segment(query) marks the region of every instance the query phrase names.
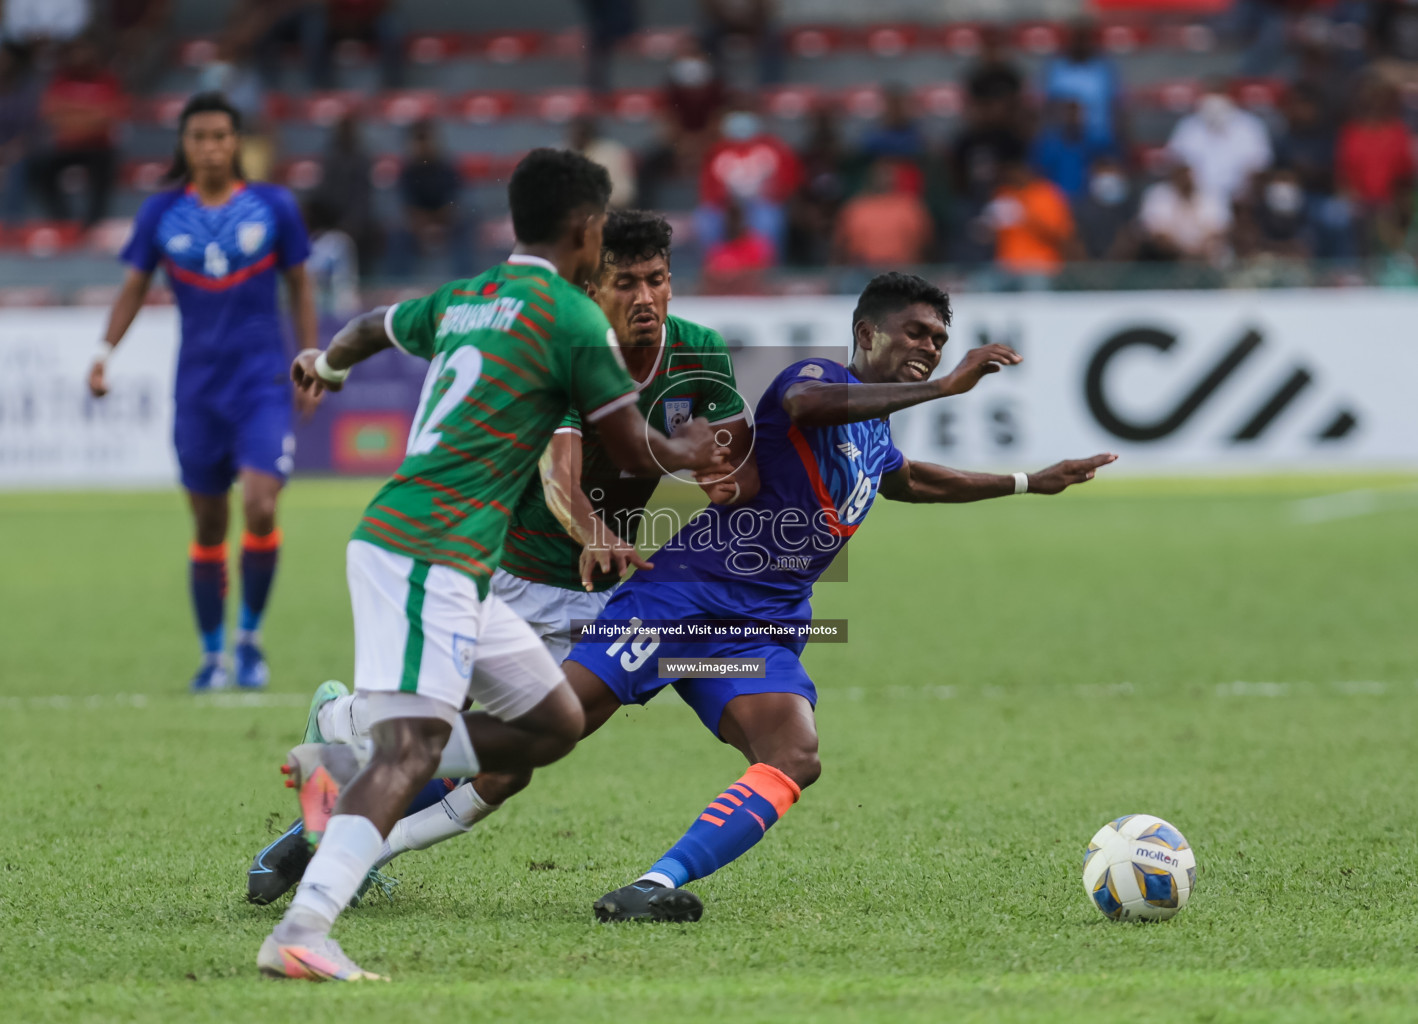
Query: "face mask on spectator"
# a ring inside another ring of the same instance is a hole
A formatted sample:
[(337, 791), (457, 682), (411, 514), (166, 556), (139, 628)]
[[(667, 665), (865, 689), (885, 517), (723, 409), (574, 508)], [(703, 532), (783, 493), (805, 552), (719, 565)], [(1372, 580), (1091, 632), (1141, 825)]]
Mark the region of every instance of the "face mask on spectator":
[(722, 124), (722, 130), (725, 137), (735, 141), (745, 141), (759, 134), (760, 124), (758, 116), (750, 112), (744, 111), (738, 111), (727, 114), (724, 118)]
[(1090, 191), (1095, 201), (1103, 205), (1110, 206), (1118, 204), (1126, 198), (1128, 190), (1127, 182), (1122, 175), (1116, 172), (1106, 171), (1093, 176), (1090, 182)]
[(1202, 98), (1198, 106), (1198, 111), (1203, 122), (1213, 129), (1218, 129), (1224, 126), (1229, 119), (1234, 109), (1234, 105), (1228, 97), (1220, 94), (1208, 94)]
[(229, 79), (233, 76), (234, 68), (230, 63), (223, 61), (212, 61), (203, 68), (198, 77), (198, 91), (224, 92), (229, 84)]
[(1301, 207), (1303, 199), (1302, 192), (1299, 186), (1292, 182), (1286, 181), (1274, 181), (1267, 185), (1264, 191), (1264, 196), (1267, 206), (1275, 213), (1286, 216), (1295, 214)]
[(709, 61), (695, 57), (686, 57), (676, 60), (672, 65), (670, 71), (670, 77), (676, 84), (688, 88), (695, 88), (705, 85), (710, 81), (712, 74), (712, 69)]

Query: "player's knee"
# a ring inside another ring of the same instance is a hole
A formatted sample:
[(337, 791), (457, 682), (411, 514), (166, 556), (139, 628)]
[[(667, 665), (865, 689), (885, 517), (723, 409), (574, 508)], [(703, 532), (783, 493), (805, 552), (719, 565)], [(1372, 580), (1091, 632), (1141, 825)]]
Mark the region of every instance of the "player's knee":
[(381, 770), (399, 778), (409, 785), (422, 785), (433, 775), (440, 761), (447, 734), (440, 735), (437, 731), (406, 727), (394, 729), (380, 729), (377, 725), (371, 734), (374, 741), (374, 752), (370, 761)]
[(534, 767), (541, 767), (560, 759), (572, 751), (585, 732), (585, 715), (580, 702), (567, 684), (562, 681), (538, 706), (533, 713), (535, 717), (535, 729), (540, 735)]
[(800, 747), (781, 751), (768, 758), (765, 762), (787, 775), (801, 789), (805, 789), (820, 778), (822, 770), (820, 758), (815, 748)]
[(585, 718), (579, 705), (574, 705), (560, 712), (544, 734), (543, 755), (537, 759), (537, 767), (545, 766), (569, 754), (575, 747), (584, 733)]
[(276, 527), (277, 498), (275, 494), (256, 494), (245, 497), (243, 511), (247, 530), (254, 535), (263, 537), (269, 535)]

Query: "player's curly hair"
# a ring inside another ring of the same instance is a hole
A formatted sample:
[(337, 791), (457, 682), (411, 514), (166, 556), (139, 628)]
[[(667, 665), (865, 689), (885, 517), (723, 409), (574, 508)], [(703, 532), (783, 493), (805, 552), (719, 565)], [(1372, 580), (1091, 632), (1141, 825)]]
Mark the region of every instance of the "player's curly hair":
[(862, 292), (852, 317), (853, 326), (862, 321), (878, 324), (887, 316), (915, 303), (924, 303), (934, 308), (947, 326), (951, 323), (952, 311), (949, 297), (946, 292), (918, 276), (897, 272), (887, 272), (874, 277)]
[(532, 149), (518, 164), (509, 181), (508, 195), (515, 238), (523, 244), (544, 244), (556, 241), (568, 225), (573, 215), (582, 211), (597, 212), (605, 209), (611, 192), (611, 184), (607, 170), (575, 151), (547, 148)]
[(662, 257), (669, 261), (673, 231), (672, 227), (664, 217), (649, 211), (633, 210), (616, 210), (609, 214), (604, 228), (602, 252), (602, 263), (624, 265)]

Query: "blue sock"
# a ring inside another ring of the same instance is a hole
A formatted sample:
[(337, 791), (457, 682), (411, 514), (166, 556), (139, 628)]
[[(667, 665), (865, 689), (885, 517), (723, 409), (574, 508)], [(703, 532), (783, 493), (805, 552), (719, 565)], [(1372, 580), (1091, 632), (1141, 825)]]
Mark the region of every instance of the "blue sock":
[(224, 606), (227, 584), (226, 543), (205, 546), (193, 543), (190, 550), (189, 579), (191, 598), (204, 653), (210, 658), (220, 654), (224, 647)]
[(242, 585), (242, 600), (240, 616), (240, 629), (243, 634), (254, 634), (260, 627), (276, 570), (282, 533), (278, 528), (264, 536), (256, 536), (247, 531), (243, 536), (240, 566)]
[(641, 877), (678, 887), (693, 879), (705, 877), (747, 852), (800, 796), (800, 788), (784, 773), (766, 764), (759, 763), (751, 766), (745, 774), (710, 804), (678, 842)]
[(464, 780), (458, 779), (451, 779), (435, 778), (428, 783), (414, 797), (402, 817), (406, 817), (439, 803), (455, 788)]

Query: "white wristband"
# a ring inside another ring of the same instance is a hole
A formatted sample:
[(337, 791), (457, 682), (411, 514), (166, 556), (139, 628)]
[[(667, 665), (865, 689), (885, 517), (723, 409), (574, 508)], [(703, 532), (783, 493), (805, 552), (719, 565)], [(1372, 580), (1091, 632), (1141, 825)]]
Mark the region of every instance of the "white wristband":
[(100, 364), (105, 364), (116, 346), (112, 343), (106, 340), (101, 340), (94, 356), (94, 362)]
[(327, 353), (322, 350), (317, 357), (314, 366), (315, 374), (328, 383), (342, 383), (349, 377), (350, 369), (339, 370), (330, 366), (327, 359)]
[(1029, 485), (1028, 474), (1023, 472), (1015, 472), (1013, 476), (1015, 483), (1015, 488), (1013, 493), (1016, 495), (1024, 494), (1028, 491)]

